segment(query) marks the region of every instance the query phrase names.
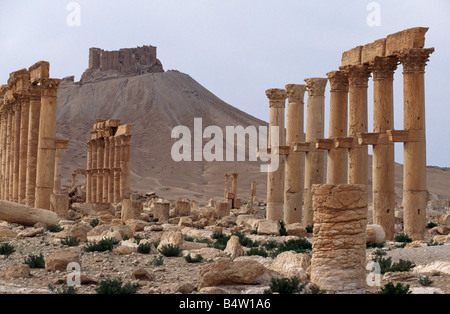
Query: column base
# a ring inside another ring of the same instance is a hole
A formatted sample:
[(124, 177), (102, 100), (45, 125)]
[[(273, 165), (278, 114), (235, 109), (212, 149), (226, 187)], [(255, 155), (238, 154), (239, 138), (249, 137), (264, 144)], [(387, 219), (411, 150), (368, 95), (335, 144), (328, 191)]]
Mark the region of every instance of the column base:
[(50, 198), (50, 209), (51, 211), (56, 213), (59, 219), (67, 219), (68, 215), (69, 205), (69, 198), (67, 194), (52, 194)]

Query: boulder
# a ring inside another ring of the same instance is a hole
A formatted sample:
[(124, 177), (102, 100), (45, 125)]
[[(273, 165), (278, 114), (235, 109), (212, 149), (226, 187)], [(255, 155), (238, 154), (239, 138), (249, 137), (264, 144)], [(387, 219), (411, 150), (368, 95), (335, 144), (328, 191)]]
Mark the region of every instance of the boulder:
[(377, 224), (371, 224), (366, 226), (366, 245), (369, 246), (373, 244), (379, 244), (385, 241), (385, 232), (382, 226)]
[(183, 245), (184, 241), (184, 237), (181, 231), (167, 231), (162, 234), (162, 236), (160, 242), (157, 249), (159, 250), (165, 245), (172, 245), (177, 246), (181, 248)]
[(30, 277), (30, 268), (28, 265), (24, 264), (22, 265), (10, 267), (5, 270), (3, 274), (5, 278), (9, 279), (22, 278), (26, 278)]
[(49, 272), (61, 271), (65, 271), (69, 263), (73, 262), (80, 263), (80, 259), (78, 255), (74, 250), (70, 249), (62, 249), (64, 250), (59, 250), (55, 252), (46, 258), (45, 259), (45, 269)]
[(224, 252), (228, 254), (233, 261), (235, 258), (243, 255), (243, 249), (237, 236), (233, 235), (234, 236), (231, 236), (227, 243), (226, 247), (224, 251)]
[(277, 221), (268, 220), (262, 219), (264, 220), (259, 220), (257, 227), (257, 234), (260, 235), (272, 235), (279, 236), (280, 234), (279, 232), (281, 227), (279, 222)]
[(307, 237), (307, 231), (303, 224), (299, 223), (292, 223), (294, 224), (289, 224), (285, 225), (285, 230), (286, 228), (287, 235), (292, 236), (297, 236), (301, 238)]
[(270, 269), (275, 271), (285, 278), (297, 277), (301, 281), (306, 281), (308, 278), (307, 270), (308, 270), (311, 264), (311, 259), (310, 255), (301, 253), (297, 253), (293, 251), (288, 251), (280, 254), (274, 259), (270, 267)]

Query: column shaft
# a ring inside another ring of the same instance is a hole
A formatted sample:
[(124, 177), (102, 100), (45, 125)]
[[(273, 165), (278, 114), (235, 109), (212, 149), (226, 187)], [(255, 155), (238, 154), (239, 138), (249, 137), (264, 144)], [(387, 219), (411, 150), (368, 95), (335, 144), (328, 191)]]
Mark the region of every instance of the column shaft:
[(103, 202), (103, 172), (104, 154), (105, 142), (103, 138), (98, 140), (97, 151), (97, 193), (96, 202), (101, 203)]
[(92, 175), (92, 145), (91, 141), (88, 141), (87, 144), (88, 149), (87, 150), (87, 159), (86, 178), (86, 203), (90, 203), (92, 202), (91, 197), (92, 197), (91, 193)]
[(41, 102), (41, 91), (36, 88), (32, 90), (32, 95), (30, 101), (29, 115), (28, 134), (27, 156), (26, 179), (26, 204), (30, 206), (34, 206), (35, 204), (37, 164), (38, 149), (39, 133), (40, 128)]
[(109, 151), (110, 153), (109, 144), (109, 140), (105, 136), (104, 140), (104, 144), (105, 146), (104, 151), (103, 172), (103, 203), (108, 203), (108, 197), (109, 189), (108, 185), (109, 181)]
[(23, 204), (26, 204), (26, 186), (27, 164), (28, 142), (28, 132), (29, 120), (30, 102), (30, 98), (28, 97), (23, 100), (21, 108), (21, 115), (20, 138), (20, 147), (19, 170), (19, 192), (18, 201)]
[(121, 144), (121, 148), (120, 175), (120, 189), (121, 199), (130, 199), (131, 195), (130, 178), (130, 143), (131, 135), (120, 135)]
[(113, 138), (112, 136), (108, 138), (110, 151), (109, 154), (109, 171), (108, 192), (108, 202), (110, 203), (114, 203), (114, 163), (115, 151), (115, 147), (114, 136)]
[(98, 144), (98, 140), (92, 140), (92, 168), (91, 173), (92, 171), (91, 180), (91, 203), (96, 203), (97, 201), (97, 181), (98, 175), (97, 170), (98, 172), (97, 162), (98, 150), (97, 146)]
[(114, 144), (115, 148), (114, 153), (114, 203), (118, 203), (122, 200), (120, 192), (120, 159), (121, 155), (120, 138), (115, 136), (114, 139)]

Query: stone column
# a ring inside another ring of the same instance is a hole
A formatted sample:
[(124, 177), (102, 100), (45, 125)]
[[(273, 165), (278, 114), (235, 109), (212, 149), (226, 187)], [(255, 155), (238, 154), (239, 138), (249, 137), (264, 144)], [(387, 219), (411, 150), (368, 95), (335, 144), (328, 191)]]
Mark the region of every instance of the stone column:
[(57, 214), (58, 218), (63, 219), (67, 219), (69, 206), (69, 198), (67, 192), (62, 191), (61, 180), (61, 173), (62, 151), (63, 149), (67, 149), (68, 140), (61, 140), (57, 139), (59, 140), (55, 140), (55, 160), (54, 181), (53, 192), (50, 199), (50, 210)]
[(21, 112), (20, 139), (19, 168), (19, 172), (18, 201), (22, 204), (26, 204), (26, 185), (27, 165), (28, 143), (28, 132), (29, 122), (30, 100), (31, 94), (27, 93), (24, 93), (21, 100)]
[(367, 214), (367, 187), (363, 185), (313, 185), (313, 192), (314, 214), (313, 249), (311, 263), (311, 282), (330, 292), (337, 293), (364, 293), (366, 284), (366, 236)]
[(128, 199), (131, 197), (130, 174), (130, 143), (131, 135), (121, 135), (120, 138), (121, 145), (120, 146), (121, 150), (120, 169), (121, 174), (120, 175), (120, 191), (121, 199)]
[(358, 133), (368, 133), (368, 101), (367, 97), (368, 83), (370, 73), (368, 65), (353, 65), (341, 67), (347, 77), (349, 82), (349, 99), (348, 132), (348, 136), (355, 138), (353, 146), (348, 150), (348, 184), (359, 184), (368, 185), (368, 146), (359, 146), (356, 139)]
[(108, 187), (109, 181), (109, 154), (110, 150), (109, 145), (109, 141), (107, 137), (105, 137), (104, 140), (104, 144), (105, 146), (104, 151), (103, 172), (103, 203), (108, 203), (109, 201), (108, 197), (109, 191), (109, 185)]
[[(287, 224), (302, 222), (302, 209), (303, 201), (304, 179), (304, 152), (298, 152), (290, 151), (286, 158), (284, 196), (284, 222)], [(292, 146), (296, 143), (304, 142), (304, 94), (306, 90), (306, 85), (300, 85), (290, 84), (286, 86), (288, 98), (287, 118), (286, 139), (286, 146)]]
[[(347, 137), (348, 97), (348, 80), (344, 72), (340, 71), (332, 71), (327, 74), (330, 84), (330, 101), (329, 136), (330, 139), (338, 137)], [(348, 166), (348, 153), (346, 149), (335, 149), (333, 148), (328, 151), (327, 162), (327, 184), (343, 184), (347, 183)]]
[(109, 150), (110, 148), (109, 156), (109, 170), (108, 191), (108, 202), (110, 203), (114, 203), (114, 166), (115, 148), (115, 144), (114, 137), (112, 136), (107, 139), (109, 143)]
[(252, 181), (251, 184), (251, 203), (252, 205), (256, 203), (256, 181)]
[(103, 168), (104, 156), (105, 142), (103, 138), (99, 138), (97, 144), (97, 180), (96, 185), (97, 183), (96, 192), (97, 190), (96, 198), (96, 202), (98, 203), (102, 203), (103, 201)]
[(57, 104), (57, 90), (60, 83), (60, 79), (44, 79), (42, 82), (43, 90), (42, 88), (41, 109), (39, 134), (38, 155), (38, 161), (36, 187), (36, 196), (35, 207), (50, 210), (50, 197), (53, 190), (55, 155), (56, 120)]
[(13, 123), (13, 117), (14, 113), (12, 109), (12, 104), (8, 104), (7, 130), (6, 153), (5, 177), (5, 200), (10, 201), (12, 200), (11, 189), (12, 176), (11, 175), (11, 163), (12, 145)]
[(238, 175), (237, 173), (233, 173), (232, 175), (231, 173), (231, 185), (233, 197), (232, 200), (232, 208), (237, 208), (236, 204), (237, 198), (237, 189)]
[[(305, 142), (312, 142), (316, 139), (324, 138), (325, 108), (325, 89), (328, 82), (327, 78), (310, 78), (305, 80), (308, 93), (306, 120), (306, 127)], [(321, 184), (325, 183), (325, 151), (313, 151), (306, 152), (305, 159), (305, 179), (304, 202), (304, 225), (309, 226), (313, 225), (312, 188), (312, 184)]]
[(230, 176), (229, 174), (225, 174), (225, 184), (224, 199), (226, 200), (228, 198), (228, 194), (230, 191)]
[(41, 104), (41, 91), (40, 86), (34, 86), (31, 90), (31, 95), (29, 113), (28, 136), (27, 154), (26, 195), (26, 204), (30, 206), (34, 206), (35, 204), (37, 164), (38, 148), (39, 134), (40, 126)]
[[(284, 204), (284, 183), (285, 161), (285, 156), (281, 155), (279, 157), (279, 165), (277, 170), (272, 172), (268, 171), (267, 188), (267, 220), (282, 221), (284, 218), (283, 210)], [(270, 110), (269, 127), (279, 127), (278, 141), (278, 145), (281, 146), (285, 145), (285, 103), (287, 96), (286, 90), (280, 89), (270, 89), (266, 91), (266, 95), (269, 99)], [(271, 150), (271, 154), (279, 154), (279, 147), (271, 146), (276, 143), (273, 139), (274, 133), (273, 135), (270, 129), (269, 136), (269, 144), (268, 146)]]
[(2, 130), (1, 143), (2, 156), (1, 161), (1, 194), (0, 198), (5, 201), (6, 175), (6, 155), (7, 131), (8, 115), (6, 107), (6, 104), (3, 104), (1, 109), (2, 113), (1, 118), (1, 126)]
[(91, 203), (96, 203), (97, 201), (97, 186), (98, 170), (97, 163), (98, 157), (97, 159), (98, 153), (98, 147), (97, 149), (98, 143), (98, 139), (93, 139), (95, 140), (91, 140), (92, 146), (92, 166), (91, 173), (92, 171), (91, 185)]
[(88, 140), (87, 144), (88, 148), (87, 153), (87, 160), (86, 179), (86, 203), (91, 203), (92, 201), (91, 189), (92, 183), (92, 142)]
[(68, 140), (64, 140), (58, 139), (59, 140), (55, 140), (55, 163), (54, 178), (53, 193), (57, 194), (61, 192), (62, 185), (61, 184), (61, 171), (62, 155), (62, 151), (63, 149), (67, 149)]
[(120, 192), (120, 181), (121, 173), (120, 165), (121, 151), (121, 147), (120, 138), (118, 137), (114, 137), (114, 144), (115, 148), (114, 153), (114, 203), (118, 203), (122, 200)]
[[(395, 152), (394, 143), (386, 142), (387, 143), (373, 145), (372, 187), (373, 197), (373, 223), (382, 226), (385, 232), (385, 236), (386, 240), (393, 240), (395, 229)], [(394, 100), (393, 89), (394, 71), (396, 70), (398, 61), (395, 57), (377, 57), (370, 65), (373, 75), (374, 88), (373, 92), (374, 102), (373, 132), (383, 134), (382, 137), (387, 137), (386, 131), (394, 129)]]
[(18, 203), (19, 184), (19, 180), (20, 146), (20, 137), (21, 115), (21, 105), (19, 99), (16, 99), (16, 103), (14, 105), (14, 116), (13, 149), (12, 162), (13, 160), (12, 169), (12, 180), (13, 178), (12, 187), (12, 202)]
[(425, 80), (424, 76), (426, 63), (429, 59), (430, 54), (434, 52), (434, 48), (427, 49), (417, 48), (411, 48), (409, 49), (403, 49), (398, 55), (399, 61), (403, 64), (404, 112), (404, 129), (410, 131), (415, 131), (422, 134), (419, 140), (404, 143), (404, 169), (403, 192), (404, 222), (405, 233), (409, 235), (413, 240), (423, 240), (426, 226), (427, 186), (426, 169), (425, 101)]

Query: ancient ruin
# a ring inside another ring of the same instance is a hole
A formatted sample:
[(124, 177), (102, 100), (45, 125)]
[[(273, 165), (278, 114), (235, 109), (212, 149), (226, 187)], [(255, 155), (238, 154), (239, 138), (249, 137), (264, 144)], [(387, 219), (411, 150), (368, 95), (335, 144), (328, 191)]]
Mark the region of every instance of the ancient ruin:
[(120, 125), (120, 120), (113, 120), (97, 119), (97, 123), (93, 127), (91, 134), (91, 140), (87, 142), (88, 147), (86, 177), (86, 203), (118, 203), (125, 199), (130, 199), (131, 195), (130, 182), (130, 153), (131, 125)]

